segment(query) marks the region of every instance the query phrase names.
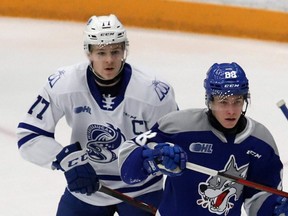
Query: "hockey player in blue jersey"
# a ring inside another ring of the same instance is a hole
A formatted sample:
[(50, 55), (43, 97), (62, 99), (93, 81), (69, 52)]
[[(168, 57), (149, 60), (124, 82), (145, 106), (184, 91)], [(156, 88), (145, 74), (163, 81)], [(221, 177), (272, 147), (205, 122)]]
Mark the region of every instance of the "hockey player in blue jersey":
[[(117, 161), (119, 148), (126, 139), (130, 139), (146, 131), (153, 126), (158, 119), (169, 112), (177, 110), (173, 89), (170, 85), (154, 76), (143, 73), (126, 62), (128, 47), (127, 33), (124, 27), (115, 15), (107, 16), (91, 16), (84, 30), (84, 48), (89, 61), (61, 68), (53, 75), (49, 77), (46, 84), (35, 99), (24, 119), (20, 122), (17, 130), (19, 150), (23, 158), (40, 166), (63, 171), (67, 182), (67, 186), (58, 207), (57, 216), (112, 216), (116, 212), (121, 216), (145, 216), (152, 215), (97, 190), (102, 185), (118, 191), (157, 207), (163, 192), (163, 176), (159, 175), (151, 176), (144, 181), (134, 185), (128, 185), (121, 180)], [(57, 142), (54, 137), (55, 128), (58, 122), (64, 116), (68, 124), (72, 128), (71, 145)]]
[(139, 183), (152, 175), (157, 175), (159, 171), (167, 175), (163, 198), (156, 215), (167, 216), (173, 216), (177, 215), (186, 216), (196, 215), (201, 216), (215, 215), (232, 216), (240, 216), (243, 205), (248, 216), (269, 216), (288, 215), (288, 204), (285, 198), (241, 185), (230, 180), (219, 176), (210, 176), (186, 169), (186, 161), (212, 169), (275, 188), (282, 189), (282, 172), (283, 166), (274, 140), (268, 129), (260, 123), (250, 118), (245, 115), (248, 104), (250, 100), (248, 80), (244, 71), (237, 63), (216, 63), (208, 70), (204, 85), (206, 92), (206, 101), (207, 109), (189, 109), (170, 113), (160, 119), (151, 130), (144, 133), (131, 140), (127, 140), (121, 147), (119, 153), (119, 166), (122, 179), (129, 184)]

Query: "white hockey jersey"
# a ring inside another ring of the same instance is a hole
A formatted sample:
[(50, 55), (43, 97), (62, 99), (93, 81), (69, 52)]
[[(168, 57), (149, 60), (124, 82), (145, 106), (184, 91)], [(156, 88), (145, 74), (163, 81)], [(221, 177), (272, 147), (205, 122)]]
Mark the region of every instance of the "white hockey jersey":
[[(163, 180), (162, 176), (154, 176), (141, 183), (134, 185), (128, 185), (121, 181), (117, 162), (119, 146), (126, 140), (136, 136), (146, 131), (155, 124), (158, 119), (169, 112), (177, 110), (177, 105), (175, 101), (173, 89), (169, 84), (141, 72), (126, 63), (124, 66), (123, 77), (121, 83), (121, 89), (118, 95), (114, 97), (110, 95), (101, 95), (101, 94), (95, 82), (93, 73), (90, 69), (88, 62), (61, 68), (56, 73), (49, 77), (46, 84), (36, 98), (23, 121), (19, 123), (17, 131), (18, 139), (18, 147), (23, 158), (31, 162), (44, 167), (51, 167), (51, 164), (57, 154), (62, 150), (63, 146), (55, 140), (54, 136), (56, 124), (64, 115), (68, 125), (72, 128), (71, 143), (80, 142), (83, 149), (87, 149), (91, 165), (94, 167), (101, 183), (109, 188), (116, 189), (130, 196), (134, 197), (144, 193), (159, 190), (163, 185)], [(92, 205), (105, 206), (122, 202), (117, 199), (99, 192), (97, 192), (90, 196), (77, 193), (72, 193), (79, 199)]]

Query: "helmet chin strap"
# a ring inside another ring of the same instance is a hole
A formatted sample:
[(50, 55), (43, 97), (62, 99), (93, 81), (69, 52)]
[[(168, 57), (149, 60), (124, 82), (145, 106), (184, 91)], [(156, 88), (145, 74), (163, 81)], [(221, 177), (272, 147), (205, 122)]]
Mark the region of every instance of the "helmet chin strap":
[(249, 100), (245, 99), (246, 104), (245, 102), (246, 105), (245, 108), (242, 112), (243, 115), (245, 115), (248, 107), (248, 101)]

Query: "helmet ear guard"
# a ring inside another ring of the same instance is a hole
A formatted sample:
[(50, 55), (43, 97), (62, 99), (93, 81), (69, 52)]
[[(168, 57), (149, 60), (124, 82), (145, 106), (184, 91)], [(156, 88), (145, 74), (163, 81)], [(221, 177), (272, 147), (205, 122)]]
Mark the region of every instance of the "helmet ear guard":
[(220, 64), (216, 63), (211, 66), (207, 72), (206, 77), (204, 81), (205, 95), (205, 102), (209, 109), (209, 102), (212, 101), (214, 96), (221, 96), (226, 97), (234, 95), (243, 95), (245, 101), (248, 103), (248, 99), (250, 98), (249, 89), (249, 82), (243, 69), (237, 63), (234, 62), (230, 63), (222, 63)]

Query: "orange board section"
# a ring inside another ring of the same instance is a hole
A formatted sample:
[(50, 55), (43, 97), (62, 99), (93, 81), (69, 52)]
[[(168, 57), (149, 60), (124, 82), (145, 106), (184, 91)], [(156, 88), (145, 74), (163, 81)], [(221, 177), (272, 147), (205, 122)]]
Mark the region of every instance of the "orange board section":
[(131, 26), (169, 30), (231, 36), (288, 42), (288, 13), (228, 6), (195, 3), (158, 0), (62, 0), (1, 0), (0, 9), (0, 16), (26, 17), (46, 19), (65, 20), (86, 22), (91, 15), (106, 15), (112, 13), (118, 16), (122, 23), (126, 26)]

